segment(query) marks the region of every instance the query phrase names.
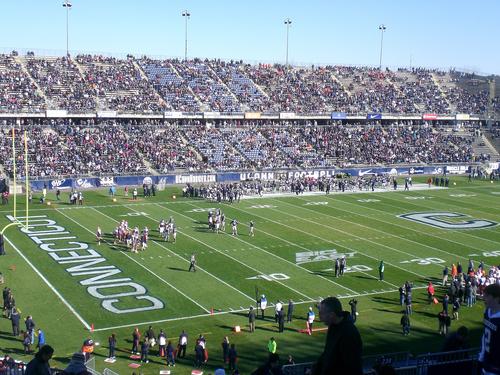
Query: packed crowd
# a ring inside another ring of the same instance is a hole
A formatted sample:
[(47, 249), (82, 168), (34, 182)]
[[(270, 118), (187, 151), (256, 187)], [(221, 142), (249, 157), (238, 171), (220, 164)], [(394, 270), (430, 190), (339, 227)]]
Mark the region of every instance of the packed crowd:
[[(136, 60), (132, 55), (122, 59), (101, 56), (79, 55), (74, 58), (37, 57), (33, 54), (23, 57), (13, 55), (0, 55), (0, 110), (7, 112), (50, 109), (63, 109), (71, 112), (105, 110), (136, 112), (154, 112), (173, 111), (192, 112), (205, 111), (228, 112), (258, 111), (263, 112), (328, 113), (334, 111), (354, 113), (378, 112), (393, 113), (438, 113), (442, 114), (459, 112), (483, 115), (488, 109), (489, 92), (484, 76), (480, 84), (477, 76), (454, 72), (446, 73), (442, 71), (419, 68), (391, 70), (366, 67), (334, 66), (293, 67), (277, 64), (246, 64), (241, 61), (204, 60), (198, 59), (183, 61), (177, 59), (157, 60), (144, 57)], [(497, 95), (493, 100), (493, 108), (498, 111), (500, 102)], [(447, 81), (445, 86), (439, 85), (439, 80)]]
[(27, 68), (30, 74), (43, 90), (47, 100), (47, 108), (54, 109), (64, 108), (71, 112), (90, 111), (96, 108), (95, 91), (81, 75), (73, 60), (66, 57), (61, 58), (43, 59), (27, 58)]
[(0, 55), (0, 111), (5, 112), (24, 112), (22, 111), (38, 112), (45, 109), (45, 105), (43, 97), (39, 94), (35, 85), (23, 69), (21, 65), (16, 61), (14, 56)]
[[(103, 121), (96, 125), (92, 119), (74, 123), (70, 120), (61, 119), (59, 120), (28, 120), (24, 123), (16, 127), (16, 171), (19, 176), (24, 176), (24, 141), (23, 136), (24, 130), (28, 130), (28, 159), (29, 173), (31, 177), (56, 177), (74, 175), (131, 174), (146, 173), (146, 168), (143, 158), (136, 144), (130, 140), (123, 127), (111, 122)], [(8, 174), (12, 176), (13, 172), (11, 131), (10, 126), (3, 126), (0, 131), (3, 135), (0, 139), (0, 163)]]
[(145, 123), (139, 123), (134, 121), (130, 121), (125, 124), (125, 131), (129, 137), (135, 144), (141, 154), (154, 169), (160, 173), (167, 173), (181, 168), (190, 171), (199, 171), (204, 169), (205, 165), (198, 157), (194, 149), (190, 148), (187, 142), (183, 137), (178, 124), (174, 122), (170, 123), (163, 123), (163, 121), (156, 121), (152, 120)]
[(202, 109), (219, 112), (237, 112), (241, 110), (240, 104), (233, 93), (229, 89), (220, 79), (210, 66), (208, 61), (196, 60), (185, 61), (181, 62), (177, 60), (170, 61), (173, 67), (184, 80), (192, 91), (199, 99), (202, 105)]
[(152, 170), (161, 173), (176, 171), (205, 172), (239, 170), (264, 170), (386, 165), (399, 164), (465, 163), (490, 160), (490, 156), (485, 154), (475, 155), (472, 146), (477, 129), (471, 124), (471, 131), (454, 132), (449, 128), (409, 122), (395, 122), (389, 125), (382, 125), (376, 122), (346, 124), (333, 120), (319, 126), (316, 121), (250, 121), (244, 122), (225, 120), (206, 122), (195, 120), (169, 120), (39, 119), (23, 119), (18, 126), (12, 119), (0, 120), (0, 132), (4, 135), (0, 139), (0, 163), (8, 174), (13, 174), (11, 130), (12, 126), (16, 127), (17, 174), (24, 175), (24, 141), (22, 137), (24, 129), (28, 132), (29, 175), (33, 177), (60, 177), (70, 175), (92, 175), (96, 176), (147, 173)]
[(140, 71), (133, 59), (121, 60), (113, 58), (100, 56), (80, 55), (76, 57), (76, 61), (82, 68), (83, 72), (83, 77), (87, 84), (95, 90), (98, 100), (98, 109), (110, 109), (122, 111), (143, 112), (160, 112), (166, 108), (166, 104), (160, 98), (148, 79), (142, 76)]

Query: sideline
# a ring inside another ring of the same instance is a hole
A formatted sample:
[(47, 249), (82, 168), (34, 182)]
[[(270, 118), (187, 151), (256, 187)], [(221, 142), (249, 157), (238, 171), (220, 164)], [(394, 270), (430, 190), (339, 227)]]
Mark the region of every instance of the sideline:
[(10, 245), (26, 262), (35, 272), (48, 286), (57, 296), (69, 309), (84, 326), (89, 331), (91, 327), (78, 313), (69, 303), (42, 274), (27, 258), (5, 235), (4, 238)]

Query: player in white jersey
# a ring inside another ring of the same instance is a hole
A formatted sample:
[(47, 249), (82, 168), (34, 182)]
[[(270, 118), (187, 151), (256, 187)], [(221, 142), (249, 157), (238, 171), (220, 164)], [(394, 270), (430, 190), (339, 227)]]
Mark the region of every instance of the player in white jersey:
[(210, 215), (208, 217), (208, 223), (209, 229), (215, 230), (213, 229), (215, 229), (214, 224), (214, 217), (211, 213), (210, 211)]
[(238, 235), (237, 230), (237, 225), (238, 223), (236, 219), (233, 219), (231, 223), (232, 227), (232, 234), (233, 236), (237, 236)]
[(100, 227), (98, 225), (96, 233), (96, 239), (98, 243), (99, 246), (101, 244), (102, 236), (102, 232)]
[(159, 227), (158, 228), (160, 237), (163, 238), (163, 236), (165, 229), (165, 221), (162, 219), (159, 224)]
[(215, 222), (215, 232), (218, 234), (220, 230), (220, 218), (221, 217), (217, 216)]
[(220, 226), (222, 231), (225, 232), (225, 217), (224, 213), (221, 212), (221, 221)]
[(146, 250), (148, 245), (147, 246), (148, 236), (147, 232), (143, 231), (141, 238), (141, 250), (144, 251)]
[(175, 224), (173, 225), (172, 226), (172, 233), (173, 243), (177, 242), (176, 241), (177, 231)]
[(253, 237), (254, 235), (254, 222), (252, 221), (250, 221), (249, 226), (249, 236)]

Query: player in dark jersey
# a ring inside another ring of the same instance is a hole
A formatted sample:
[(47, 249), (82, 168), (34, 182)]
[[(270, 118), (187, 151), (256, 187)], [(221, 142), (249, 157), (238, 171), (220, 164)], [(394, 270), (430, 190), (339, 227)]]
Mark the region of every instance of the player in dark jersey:
[(482, 370), (484, 375), (496, 375), (500, 374), (500, 284), (491, 284), (484, 289), (484, 298), (486, 309), (483, 322), (484, 324), (484, 333), (482, 338), (481, 351), (479, 355), (479, 360), (482, 364), (483, 369)]

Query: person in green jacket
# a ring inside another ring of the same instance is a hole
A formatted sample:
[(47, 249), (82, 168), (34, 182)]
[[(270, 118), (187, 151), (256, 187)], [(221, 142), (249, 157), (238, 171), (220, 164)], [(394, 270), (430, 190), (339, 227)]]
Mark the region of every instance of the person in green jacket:
[(274, 338), (275, 337), (271, 337), (268, 343), (268, 350), (269, 354), (275, 354), (277, 349), (277, 344)]
[(384, 262), (385, 261), (381, 260), (379, 266), (379, 280), (382, 281), (383, 281), (384, 277), (384, 271), (385, 269)]

